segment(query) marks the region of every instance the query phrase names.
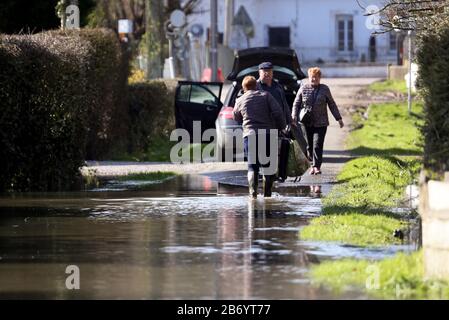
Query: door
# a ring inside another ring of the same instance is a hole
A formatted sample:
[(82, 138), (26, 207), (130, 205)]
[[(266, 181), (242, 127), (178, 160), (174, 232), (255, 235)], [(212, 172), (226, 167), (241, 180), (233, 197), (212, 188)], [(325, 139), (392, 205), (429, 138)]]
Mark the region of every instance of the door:
[(176, 128), (186, 129), (189, 133), (192, 140), (193, 136), (193, 121), (201, 121), (201, 136), (204, 131), (211, 128), (215, 128), (215, 122), (222, 106), (222, 104), (220, 100), (223, 82), (198, 82), (180, 81), (177, 86), (175, 98), (175, 106)]
[(376, 62), (377, 49), (376, 48), (376, 40), (375, 36), (371, 36), (369, 42), (369, 52), (370, 62)]

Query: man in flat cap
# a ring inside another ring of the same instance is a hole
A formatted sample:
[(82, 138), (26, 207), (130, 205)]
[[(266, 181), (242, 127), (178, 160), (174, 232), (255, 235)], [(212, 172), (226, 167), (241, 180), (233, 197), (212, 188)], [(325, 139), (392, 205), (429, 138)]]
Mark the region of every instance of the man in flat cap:
[[(282, 86), (278, 82), (273, 79), (273, 66), (271, 62), (264, 62), (259, 65), (259, 78), (257, 81), (257, 90), (266, 91), (270, 93), (275, 99), (281, 107), (287, 125), (284, 129), (288, 131), (288, 129), (292, 123), (291, 112), (287, 102), (284, 90)], [(281, 147), (282, 151), (281, 158), (279, 162), (279, 167), (278, 178), (280, 181), (284, 181), (286, 177), (286, 169), (288, 157), (289, 148), (289, 144), (284, 144), (284, 148)]]

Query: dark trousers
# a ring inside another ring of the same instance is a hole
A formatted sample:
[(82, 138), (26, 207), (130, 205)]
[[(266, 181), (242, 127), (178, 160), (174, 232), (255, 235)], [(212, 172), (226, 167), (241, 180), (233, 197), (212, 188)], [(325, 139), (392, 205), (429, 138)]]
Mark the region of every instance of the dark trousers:
[[(270, 167), (270, 162), (265, 164), (261, 164), (259, 158), (259, 139), (260, 135), (256, 134), (254, 139), (249, 139), (249, 136), (244, 137), (244, 153), (247, 159), (248, 163), (248, 171), (254, 171), (257, 175), (261, 167)], [(270, 148), (270, 135), (267, 130), (265, 135), (266, 141), (265, 139), (266, 154), (268, 157), (271, 153)], [(253, 149), (253, 153), (249, 152)], [(253, 158), (254, 155), (257, 158)], [(277, 158), (277, 153), (276, 156)]]
[(327, 127), (309, 127), (303, 126), (303, 130), (306, 134), (307, 140), (307, 149), (308, 155), (312, 160), (312, 166), (320, 169), (322, 164), (323, 152), (324, 141), (327, 130)]

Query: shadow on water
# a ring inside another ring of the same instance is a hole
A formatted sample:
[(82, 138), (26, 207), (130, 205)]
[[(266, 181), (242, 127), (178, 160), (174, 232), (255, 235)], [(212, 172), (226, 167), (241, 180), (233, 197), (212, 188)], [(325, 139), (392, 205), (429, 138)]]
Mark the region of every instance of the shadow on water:
[[(0, 200), (0, 298), (62, 298), (203, 299), (255, 299), (259, 298), (282, 299), (303, 299), (362, 298), (356, 291), (337, 296), (325, 289), (312, 286), (307, 275), (310, 264), (342, 256), (368, 257), (376, 255), (371, 251), (335, 245), (331, 250), (328, 244), (306, 243), (299, 240), (298, 231), (307, 224), (309, 219), (320, 214), (321, 204), (319, 194), (301, 193), (292, 196), (278, 193), (271, 199), (249, 200), (244, 191), (221, 185), (204, 176), (186, 176), (166, 181), (160, 185), (149, 185), (134, 191), (103, 191), (49, 194), (36, 193), (2, 196)], [(80, 290), (68, 290), (65, 285), (67, 265), (77, 265), (80, 271)], [(385, 251), (384, 256), (393, 253)], [(375, 258), (383, 255), (379, 252)]]

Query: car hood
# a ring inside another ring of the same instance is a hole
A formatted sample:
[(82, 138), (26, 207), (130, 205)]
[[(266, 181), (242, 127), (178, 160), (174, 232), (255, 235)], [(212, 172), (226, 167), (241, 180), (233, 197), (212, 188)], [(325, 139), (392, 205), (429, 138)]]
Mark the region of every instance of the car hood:
[(234, 63), (231, 73), (227, 76), (227, 80), (234, 81), (240, 78), (239, 73), (245, 69), (257, 66), (261, 63), (267, 61), (271, 62), (275, 66), (283, 67), (292, 71), (300, 81), (306, 77), (302, 71), (295, 51), (291, 49), (285, 48), (259, 47), (236, 51)]

